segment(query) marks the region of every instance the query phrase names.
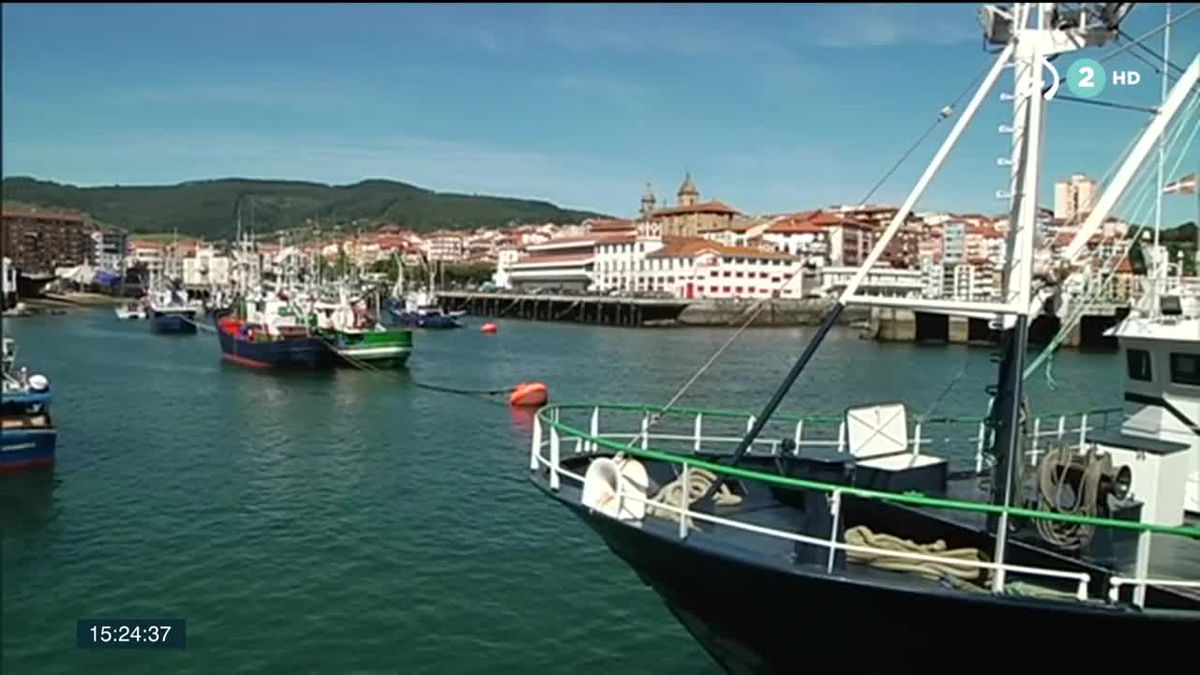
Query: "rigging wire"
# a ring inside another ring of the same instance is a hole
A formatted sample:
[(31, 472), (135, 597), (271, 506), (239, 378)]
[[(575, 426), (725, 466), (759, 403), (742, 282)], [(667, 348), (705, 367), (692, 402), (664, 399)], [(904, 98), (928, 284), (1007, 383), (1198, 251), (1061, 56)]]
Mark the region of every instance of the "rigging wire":
[(1200, 6), (1196, 6), (1186, 11), (1139, 37), (1132, 42), (1126, 44), (1097, 60), (1101, 64), (1114, 58), (1121, 53), (1134, 47), (1160, 32), (1184, 19), (1200, 10)]
[(1151, 114), (1155, 114), (1159, 111), (1156, 108), (1117, 103), (1079, 98), (1067, 95), (1060, 94), (1056, 94), (1055, 100), (1061, 100), (1092, 105), (1101, 107), (1139, 112)]
[[(1138, 47), (1150, 56), (1155, 58), (1158, 63), (1166, 63), (1168, 67), (1178, 71), (1179, 76), (1183, 74), (1184, 69), (1176, 64), (1167, 59), (1162, 55), (1140, 42), (1135, 41), (1134, 45)], [(1126, 39), (1132, 39), (1132, 37), (1118, 27), (1117, 31), (1119, 36)], [(1156, 71), (1161, 74), (1161, 70)]]
[[(648, 424), (654, 425), (669, 411), (720, 357), (752, 324), (767, 306), (767, 301), (775, 297), (774, 293), (770, 296), (758, 299), (752, 307), (747, 317), (739, 327), (669, 400), (663, 408), (651, 416)], [(954, 99), (951, 104), (942, 108), (937, 118), (930, 125), (867, 193), (858, 205), (864, 206), (874, 194), (929, 136), (942, 121), (953, 115), (954, 109), (985, 75), (993, 65), (989, 62)], [(797, 275), (802, 274), (804, 270), (802, 266), (788, 275), (776, 286), (775, 291), (780, 291), (790, 285)]]
[[(1053, 358), (1054, 354), (1078, 321), (1082, 318), (1082, 310), (1089, 302), (1097, 297), (1101, 290), (1109, 286), (1121, 261), (1127, 257), (1134, 243), (1138, 241), (1142, 232), (1146, 229), (1149, 212), (1143, 217), (1137, 217), (1147, 205), (1146, 201), (1152, 193), (1153, 186), (1149, 180), (1149, 173), (1143, 173), (1140, 179), (1143, 184), (1134, 193), (1136, 197), (1136, 206), (1129, 210), (1140, 223), (1132, 234), (1127, 236), (1129, 243), (1123, 252), (1110, 257), (1101, 282), (1093, 286), (1088, 293), (1079, 301), (1071, 315), (1044, 350), (1034, 359), (1023, 375), (1023, 380), (1032, 375), (1045, 361), (1047, 380), (1052, 390), (1057, 387), (1052, 374)], [(1191, 128), (1191, 132), (1169, 173), (1174, 174), (1187, 156), (1190, 147), (1200, 129), (1200, 125), (1189, 125), (1184, 122), (1188, 116), (1200, 109), (1200, 96), (1196, 96), (1188, 105), (1188, 111), (1175, 126), (1166, 145), (1170, 147), (1176, 144), (1186, 129)]]

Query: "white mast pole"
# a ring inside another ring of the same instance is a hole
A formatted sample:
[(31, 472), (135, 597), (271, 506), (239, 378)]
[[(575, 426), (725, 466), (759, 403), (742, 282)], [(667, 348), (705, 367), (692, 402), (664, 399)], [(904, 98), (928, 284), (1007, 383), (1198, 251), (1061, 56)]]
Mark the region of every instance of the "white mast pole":
[[(1153, 242), (1154, 246), (1153, 269), (1151, 275), (1151, 315), (1156, 316), (1159, 311), (1158, 297), (1161, 291), (1160, 285), (1163, 279), (1165, 270), (1161, 260), (1160, 235), (1162, 224), (1162, 215), (1166, 154), (1166, 139), (1160, 136), (1158, 145), (1157, 185), (1154, 236)], [(1160, 101), (1160, 111), (1166, 100), (1170, 81), (1169, 60), (1170, 38), (1171, 4), (1166, 3), (1166, 20), (1163, 41), (1163, 58)]]

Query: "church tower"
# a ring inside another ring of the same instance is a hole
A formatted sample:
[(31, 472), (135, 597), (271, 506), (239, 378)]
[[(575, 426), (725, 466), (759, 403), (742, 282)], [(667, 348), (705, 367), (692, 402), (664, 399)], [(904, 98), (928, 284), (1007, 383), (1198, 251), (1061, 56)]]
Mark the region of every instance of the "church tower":
[(647, 181), (644, 193), (641, 199), (641, 204), (640, 215), (645, 216), (654, 211), (656, 207), (656, 198), (652, 188), (651, 184)]
[(677, 194), (678, 200), (678, 206), (682, 207), (693, 206), (697, 204), (699, 200), (699, 191), (689, 171), (686, 174), (685, 179)]

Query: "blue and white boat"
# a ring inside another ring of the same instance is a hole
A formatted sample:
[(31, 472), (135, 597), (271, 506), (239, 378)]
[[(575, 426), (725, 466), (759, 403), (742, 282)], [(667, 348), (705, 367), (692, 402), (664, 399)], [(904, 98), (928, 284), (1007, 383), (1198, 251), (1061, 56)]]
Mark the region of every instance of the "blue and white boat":
[(148, 310), (152, 330), (159, 333), (197, 333), (197, 317), (203, 313), (202, 306), (190, 300), (186, 291), (182, 289), (165, 288), (151, 292)]
[(49, 412), (51, 395), (49, 379), (39, 374), (29, 375), (26, 368), (15, 369), (16, 346), (12, 338), (3, 338), (3, 388), (0, 397), (0, 424), (2, 428), (0, 435), (0, 473), (11, 473), (41, 467), (48, 467), (54, 465), (57, 433)]

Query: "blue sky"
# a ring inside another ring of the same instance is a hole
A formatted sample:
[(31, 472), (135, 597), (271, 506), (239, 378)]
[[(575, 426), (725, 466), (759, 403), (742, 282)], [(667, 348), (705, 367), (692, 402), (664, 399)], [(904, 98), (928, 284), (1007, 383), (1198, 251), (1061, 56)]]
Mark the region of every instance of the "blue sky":
[[(671, 201), (686, 169), (692, 170), (705, 198), (717, 198), (751, 214), (857, 201), (928, 124), (987, 64), (973, 5), (739, 5), (603, 6), (229, 5), (3, 5), (3, 172), (86, 185), (167, 183), (228, 176), (299, 179), (344, 184), (367, 178), (393, 178), (437, 190), (541, 198), (564, 205), (626, 215), (634, 212), (646, 180)], [(1004, 210), (994, 193), (1008, 182), (994, 158), (1006, 154), (1008, 139), (995, 131), (1009, 110), (996, 93), (920, 207), (991, 213)], [(1047, 181), (1074, 171), (1102, 175), (1144, 119), (1140, 114), (1056, 102), (1049, 114)], [(1136, 68), (1144, 81), (1135, 91), (1105, 91), (1104, 100), (1151, 104), (1158, 100), (1158, 76), (1127, 53), (1104, 65)], [(899, 203), (949, 124), (873, 199)], [(1173, 30), (1173, 59), (1183, 66), (1200, 46), (1200, 11)], [(1162, 22), (1163, 6), (1141, 5), (1124, 27), (1135, 36)], [(1171, 214), (1192, 217), (1195, 202), (1175, 197)], [(1200, 165), (1195, 148), (1183, 165), (1190, 171)], [(1175, 4), (1176, 14), (1194, 5)]]

